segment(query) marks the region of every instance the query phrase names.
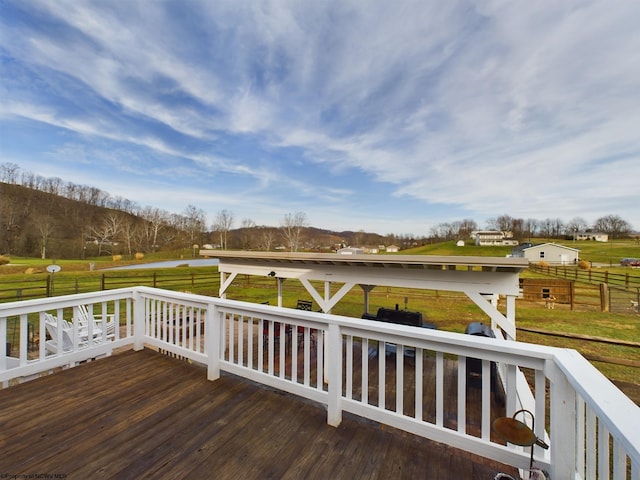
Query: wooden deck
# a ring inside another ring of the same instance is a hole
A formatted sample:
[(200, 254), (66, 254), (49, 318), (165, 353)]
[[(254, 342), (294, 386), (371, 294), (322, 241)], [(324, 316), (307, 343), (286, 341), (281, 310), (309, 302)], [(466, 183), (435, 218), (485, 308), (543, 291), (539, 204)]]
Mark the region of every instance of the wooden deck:
[(128, 351), (0, 391), (0, 475), (64, 474), (68, 479), (103, 478), (215, 478), (219, 479), (308, 478), (367, 478), (492, 479), (499, 470), (517, 476), (513, 469), (410, 434), (347, 414), (338, 428), (328, 427), (323, 406), (228, 375), (214, 382), (207, 381), (205, 368), (147, 350), (139, 352)]

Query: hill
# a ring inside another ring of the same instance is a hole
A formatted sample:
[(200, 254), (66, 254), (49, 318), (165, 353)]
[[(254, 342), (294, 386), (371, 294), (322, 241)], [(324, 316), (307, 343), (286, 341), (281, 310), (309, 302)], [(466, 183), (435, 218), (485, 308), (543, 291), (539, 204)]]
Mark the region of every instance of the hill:
[[(0, 183), (0, 254), (21, 256), (65, 259), (117, 254), (132, 254), (138, 251), (150, 251), (161, 247), (174, 248), (176, 239), (180, 238), (179, 230), (166, 219), (159, 220), (155, 223), (151, 220), (140, 215), (83, 201), (75, 200), (59, 195), (14, 184)], [(166, 233), (159, 239), (157, 234), (161, 229)]]
[[(192, 245), (218, 244), (220, 232), (210, 232), (204, 222), (205, 213), (194, 207), (182, 215), (171, 214), (152, 207), (140, 208), (122, 199), (112, 199), (104, 192), (89, 187), (75, 186), (74, 194), (66, 196), (16, 184), (0, 182), (0, 255), (10, 255), (59, 259), (77, 259), (107, 255), (133, 256), (137, 252), (143, 253), (179, 250), (191, 253)], [(306, 226), (301, 231), (301, 249), (313, 251), (331, 251), (346, 245), (377, 245), (395, 243), (397, 239), (366, 232), (337, 232)], [(252, 226), (229, 230), (225, 234), (227, 249), (241, 249), (273, 250), (286, 244), (280, 227)], [(123, 204), (126, 209), (110, 206)], [(51, 191), (62, 191), (61, 187)]]

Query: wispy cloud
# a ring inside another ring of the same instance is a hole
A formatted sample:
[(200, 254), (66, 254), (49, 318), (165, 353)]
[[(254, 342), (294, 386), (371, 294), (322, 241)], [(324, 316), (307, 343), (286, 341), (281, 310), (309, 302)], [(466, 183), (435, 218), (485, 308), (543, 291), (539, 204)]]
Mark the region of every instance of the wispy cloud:
[(40, 0), (36, 2), (5, 1), (0, 19), (0, 59), (2, 67), (0, 121), (7, 131), (50, 128), (30, 144), (3, 137), (3, 155), (29, 167), (44, 152), (62, 162), (61, 152), (92, 152), (74, 164), (79, 177), (94, 157), (119, 171), (131, 199), (145, 205), (159, 184), (178, 193), (164, 206), (179, 211), (194, 199), (212, 214), (225, 207), (264, 218), (304, 209), (311, 221), (322, 218), (323, 226), (352, 225), (352, 229), (393, 230), (393, 217), (399, 230), (415, 224), (414, 233), (427, 233), (431, 225), (460, 214), (480, 220), (501, 214), (534, 218), (582, 216), (591, 220), (608, 213), (619, 214), (639, 228), (637, 179), (639, 175), (640, 73), (640, 5), (632, 0), (606, 4), (594, 1), (540, 2), (437, 2), (411, 1), (395, 4), (375, 1), (305, 2), (276, 0), (260, 2), (90, 2)]

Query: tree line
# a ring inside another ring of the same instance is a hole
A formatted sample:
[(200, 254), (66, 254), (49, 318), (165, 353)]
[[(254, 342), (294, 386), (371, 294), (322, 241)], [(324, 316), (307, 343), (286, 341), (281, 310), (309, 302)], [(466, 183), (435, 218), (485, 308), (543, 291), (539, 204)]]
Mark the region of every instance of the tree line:
[[(581, 217), (576, 217), (565, 223), (561, 218), (549, 218), (541, 220), (529, 218), (525, 219), (512, 217), (506, 213), (497, 217), (488, 219), (484, 229), (511, 233), (514, 239), (521, 241), (530, 241), (534, 238), (563, 239), (573, 239), (578, 233), (607, 233), (610, 239), (627, 238), (632, 232), (632, 227), (630, 223), (615, 214), (606, 215), (598, 218), (592, 223)], [(430, 234), (431, 239), (440, 240), (450, 240), (467, 239), (471, 237), (472, 232), (481, 230), (475, 220), (465, 219), (460, 221), (440, 223), (432, 228)]]
[[(409, 234), (380, 234), (361, 231), (334, 232), (311, 227), (305, 212), (285, 213), (278, 226), (258, 226), (252, 219), (246, 218), (237, 221), (233, 212), (225, 209), (217, 212), (211, 225), (206, 224), (206, 211), (189, 204), (179, 215), (149, 206), (141, 207), (137, 203), (121, 197), (114, 197), (95, 187), (66, 182), (59, 178), (44, 177), (24, 170), (14, 163), (2, 163), (0, 167), (0, 253), (47, 258), (81, 258), (104, 255), (145, 253), (163, 250), (182, 250), (193, 253), (204, 245), (222, 249), (331, 251), (344, 246), (365, 246), (374, 247), (396, 245), (403, 249), (438, 241), (468, 239), (472, 232), (481, 229), (472, 219), (442, 223), (432, 227), (429, 236), (416, 236)], [(616, 215), (603, 216), (591, 224), (580, 217), (565, 223), (559, 219), (536, 220), (515, 218), (505, 214), (487, 221), (484, 229), (512, 232), (513, 238), (523, 241), (536, 237), (557, 239), (591, 230), (607, 233), (614, 239), (630, 235), (631, 225)]]

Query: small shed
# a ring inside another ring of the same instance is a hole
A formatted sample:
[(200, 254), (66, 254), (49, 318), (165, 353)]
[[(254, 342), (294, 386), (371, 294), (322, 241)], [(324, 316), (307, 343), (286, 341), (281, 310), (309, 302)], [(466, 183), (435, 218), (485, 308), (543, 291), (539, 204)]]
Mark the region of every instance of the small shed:
[(567, 265), (576, 264), (579, 259), (579, 249), (574, 248), (554, 243), (544, 243), (527, 247), (519, 250), (515, 249), (511, 252), (513, 257), (523, 257), (533, 263), (541, 262), (545, 262), (550, 265)]
[(546, 278), (541, 279), (527, 278), (520, 278), (519, 281), (522, 292), (522, 297), (528, 301), (552, 301), (565, 304), (572, 304), (574, 296), (574, 285), (572, 281), (564, 279)]

